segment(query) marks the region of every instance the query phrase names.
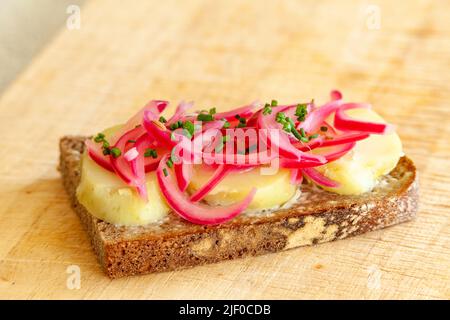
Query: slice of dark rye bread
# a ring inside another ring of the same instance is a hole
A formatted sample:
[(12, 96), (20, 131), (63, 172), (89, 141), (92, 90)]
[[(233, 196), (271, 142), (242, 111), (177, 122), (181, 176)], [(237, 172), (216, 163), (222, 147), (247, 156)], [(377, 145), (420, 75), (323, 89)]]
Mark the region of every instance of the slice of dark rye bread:
[(76, 199), (76, 189), (80, 180), (80, 161), (84, 148), (85, 137), (67, 136), (60, 140), (60, 170), (66, 190), (70, 197), (72, 205), (88, 232), (95, 251), (104, 270), (110, 278), (173, 270), (242, 257), (258, 255), (345, 238), (410, 220), (415, 216), (418, 206), (418, 184), (415, 166), (409, 158), (402, 157), (395, 169), (381, 181), (373, 191), (357, 196), (344, 196), (324, 191), (307, 184), (302, 184), (300, 197), (291, 208), (256, 214), (242, 214), (231, 221), (217, 226), (203, 226), (190, 223), (182, 219), (174, 213), (170, 213), (164, 222), (135, 227), (116, 226), (96, 218), (88, 212)]

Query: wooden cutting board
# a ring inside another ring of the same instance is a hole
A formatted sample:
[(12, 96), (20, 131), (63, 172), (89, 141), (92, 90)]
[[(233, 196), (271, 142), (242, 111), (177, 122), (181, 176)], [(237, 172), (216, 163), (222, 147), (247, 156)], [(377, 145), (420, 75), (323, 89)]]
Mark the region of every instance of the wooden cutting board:
[[(450, 298), (450, 256), (449, 199), (450, 177), (449, 153), (450, 117), (450, 30), (448, 1), (376, 1), (377, 6), (370, 6), (364, 1), (133, 1), (89, 1), (81, 10), (81, 28), (73, 30), (63, 28), (56, 38), (42, 51), (0, 98), (0, 298), (133, 298), (144, 299), (167, 298), (293, 298), (297, 299), (312, 298), (421, 298)], [(284, 103), (313, 99), (323, 103), (332, 88), (340, 88), (349, 101), (369, 101), (389, 121), (396, 124), (407, 154), (416, 162), (421, 178), (421, 209), (415, 221), (350, 239), (264, 256), (205, 266), (183, 271), (111, 280), (102, 273), (80, 222), (70, 208), (57, 171), (59, 137), (66, 134), (90, 134), (124, 120), (149, 99), (160, 98), (176, 102), (182, 99), (194, 100), (199, 108), (214, 106), (222, 110), (260, 98), (263, 102), (275, 98)], [(81, 277), (79, 289), (72, 287), (73, 272), (79, 268)]]

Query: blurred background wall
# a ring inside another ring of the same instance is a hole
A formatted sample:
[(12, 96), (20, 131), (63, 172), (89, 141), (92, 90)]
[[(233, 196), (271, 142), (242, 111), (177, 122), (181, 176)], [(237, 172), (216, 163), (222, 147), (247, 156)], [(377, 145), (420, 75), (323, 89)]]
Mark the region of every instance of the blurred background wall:
[(0, 0), (0, 92), (2, 92), (6, 87), (16, 76), (31, 60), (34, 55), (57, 33), (59, 29), (66, 21), (68, 14), (66, 11), (69, 5), (81, 5), (85, 0)]

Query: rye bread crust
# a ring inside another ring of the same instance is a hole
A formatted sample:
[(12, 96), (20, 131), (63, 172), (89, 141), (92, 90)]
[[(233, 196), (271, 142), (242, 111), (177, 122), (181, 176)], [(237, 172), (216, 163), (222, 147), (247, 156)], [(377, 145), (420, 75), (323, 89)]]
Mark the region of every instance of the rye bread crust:
[(216, 226), (202, 226), (193, 224), (183, 220), (174, 213), (170, 213), (162, 223), (135, 227), (116, 226), (98, 219), (89, 213), (76, 199), (76, 189), (80, 180), (80, 162), (86, 137), (68, 136), (60, 139), (60, 162), (59, 169), (62, 175), (64, 186), (70, 198), (72, 206), (87, 230), (99, 261), (107, 275), (111, 278), (173, 270), (242, 257), (252, 256), (341, 239), (411, 220), (416, 214), (418, 207), (418, 179), (415, 167), (411, 160), (402, 156), (397, 166), (372, 192), (357, 196), (343, 196), (324, 191), (307, 184), (301, 186), (301, 195), (298, 201), (290, 208), (259, 214), (242, 214), (230, 222)]

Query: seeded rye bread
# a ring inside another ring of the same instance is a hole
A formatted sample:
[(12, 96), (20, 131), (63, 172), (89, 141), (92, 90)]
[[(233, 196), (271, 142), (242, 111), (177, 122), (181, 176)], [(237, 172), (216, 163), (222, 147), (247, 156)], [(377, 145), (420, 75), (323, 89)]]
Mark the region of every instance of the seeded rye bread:
[(402, 157), (394, 170), (382, 180), (372, 192), (357, 196), (343, 196), (324, 191), (307, 184), (302, 184), (300, 197), (291, 208), (256, 214), (241, 214), (230, 222), (216, 226), (203, 226), (190, 223), (171, 213), (163, 222), (135, 227), (116, 226), (98, 219), (89, 213), (78, 201), (75, 194), (80, 180), (80, 161), (84, 146), (85, 137), (68, 136), (60, 140), (60, 170), (65, 188), (71, 200), (72, 205), (88, 232), (95, 251), (104, 270), (110, 278), (164, 271), (174, 270), (241, 257), (258, 255), (345, 238), (410, 220), (415, 216), (418, 206), (418, 184), (416, 170), (410, 158)]

